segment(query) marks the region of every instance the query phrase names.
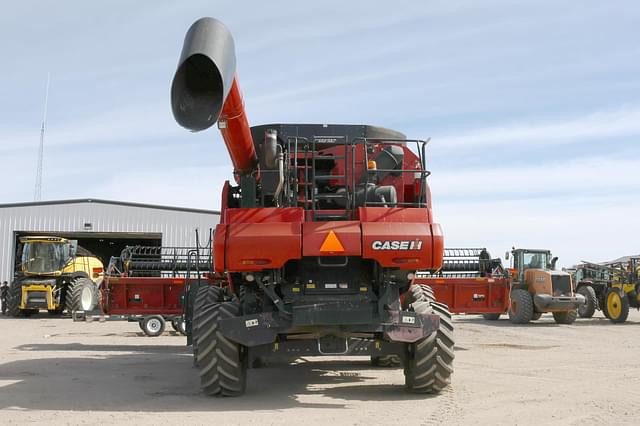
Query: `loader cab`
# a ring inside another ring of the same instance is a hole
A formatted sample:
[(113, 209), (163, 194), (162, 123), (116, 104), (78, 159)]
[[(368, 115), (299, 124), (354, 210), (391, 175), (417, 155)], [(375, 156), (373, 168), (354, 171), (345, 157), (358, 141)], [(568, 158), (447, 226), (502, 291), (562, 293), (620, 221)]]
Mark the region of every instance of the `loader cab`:
[(532, 269), (539, 269), (545, 271), (555, 270), (555, 262), (558, 258), (552, 258), (550, 250), (517, 249), (512, 249), (512, 265), (517, 271), (516, 281), (523, 282), (525, 281), (525, 271)]

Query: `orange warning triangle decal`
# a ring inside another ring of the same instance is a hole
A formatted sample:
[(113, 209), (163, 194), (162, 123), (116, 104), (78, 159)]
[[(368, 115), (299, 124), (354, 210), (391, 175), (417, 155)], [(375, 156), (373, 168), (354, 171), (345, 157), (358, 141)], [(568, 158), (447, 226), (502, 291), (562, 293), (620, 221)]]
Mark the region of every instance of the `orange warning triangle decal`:
[(320, 249), (320, 252), (344, 252), (345, 250), (343, 246), (332, 229), (328, 234), (323, 243)]

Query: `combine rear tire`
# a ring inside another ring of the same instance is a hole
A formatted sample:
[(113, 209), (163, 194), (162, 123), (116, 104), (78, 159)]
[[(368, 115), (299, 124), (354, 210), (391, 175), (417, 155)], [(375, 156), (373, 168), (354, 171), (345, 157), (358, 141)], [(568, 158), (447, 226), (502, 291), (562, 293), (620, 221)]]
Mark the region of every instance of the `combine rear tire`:
[(556, 323), (561, 324), (572, 324), (577, 318), (578, 314), (576, 310), (571, 310), (573, 311), (557, 312), (553, 312), (553, 316)]
[(626, 295), (619, 288), (611, 288), (607, 291), (603, 308), (606, 317), (610, 319), (614, 323), (622, 323), (626, 321), (629, 313), (629, 301)]
[(204, 301), (196, 301), (195, 305), (200, 309), (194, 310), (194, 316), (197, 326), (194, 332), (195, 340), (197, 344), (197, 366), (200, 372), (201, 386), (204, 392), (209, 395), (224, 396), (237, 396), (244, 393), (246, 385), (246, 373), (247, 367), (245, 354), (242, 346), (226, 338), (218, 329), (218, 321), (225, 318), (240, 316), (240, 305), (236, 298), (229, 302), (223, 302), (223, 289), (212, 286), (203, 286), (198, 293), (198, 299), (204, 299)]
[(66, 290), (65, 301), (66, 309), (69, 314), (78, 311), (88, 312), (94, 310), (98, 303), (98, 297), (96, 285), (89, 279), (85, 277), (80, 277), (74, 279), (69, 285)]
[(519, 324), (527, 324), (532, 320), (534, 313), (532, 298), (528, 291), (520, 289), (516, 289), (511, 292), (511, 302), (509, 312), (509, 317), (512, 323)]
[(598, 301), (595, 290), (592, 286), (588, 285), (582, 285), (577, 291), (577, 293), (582, 295), (586, 298), (586, 303), (580, 306), (577, 311), (579, 316), (582, 318), (591, 318), (594, 314), (598, 306)]
[(160, 336), (164, 332), (165, 328), (165, 321), (163, 317), (159, 315), (152, 315), (144, 318), (141, 323), (141, 327), (143, 331), (147, 336), (154, 337)]
[(409, 307), (419, 314), (438, 314), (440, 318), (440, 325), (438, 330), (425, 338), (415, 343), (407, 344), (407, 354), (404, 372), (406, 387), (411, 391), (417, 393), (438, 393), (450, 383), (450, 377), (453, 371), (452, 363), (455, 356), (453, 350), (454, 346), (452, 318), (446, 305), (435, 302), (429, 288), (425, 286), (427, 288), (413, 289), (407, 295), (410, 299)]
[(494, 321), (499, 320), (499, 319), (501, 315), (500, 313), (484, 313), (486, 314), (482, 314), (482, 315), (485, 320)]

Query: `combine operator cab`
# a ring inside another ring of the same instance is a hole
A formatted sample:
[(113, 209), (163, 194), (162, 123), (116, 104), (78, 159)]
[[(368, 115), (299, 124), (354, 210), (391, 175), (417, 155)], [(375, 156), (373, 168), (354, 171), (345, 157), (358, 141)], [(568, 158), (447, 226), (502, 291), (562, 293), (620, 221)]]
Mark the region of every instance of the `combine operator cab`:
[[(510, 319), (516, 323), (527, 323), (533, 319), (538, 319), (542, 313), (551, 312), (556, 322), (564, 324), (573, 323), (577, 317), (577, 309), (585, 303), (584, 295), (576, 294), (574, 284), (569, 273), (555, 270), (557, 257), (552, 257), (550, 250), (518, 249), (514, 248), (511, 252), (513, 257), (512, 262), (511, 300), (509, 312)], [(508, 251), (505, 257), (509, 257)]]
[(235, 184), (226, 181), (222, 193), (221, 222), (216, 228), (214, 240), (214, 271), (229, 277), (223, 285), (202, 285), (195, 300), (192, 331), (195, 361), (199, 368), (204, 392), (217, 395), (239, 395), (245, 390), (246, 368), (259, 359), (274, 357), (294, 358), (317, 355), (369, 355), (374, 362), (393, 359), (404, 363), (407, 388), (416, 392), (437, 392), (447, 385), (452, 371), (453, 326), (446, 306), (436, 303), (430, 287), (411, 284), (417, 270), (435, 271), (442, 267), (443, 239), (439, 224), (433, 223), (425, 159), (426, 141), (408, 139), (400, 132), (364, 125), (304, 124), (273, 124), (249, 127), (237, 81), (233, 40), (227, 28), (214, 18), (202, 18), (188, 32), (172, 87), (172, 107), (177, 123), (193, 131), (204, 130), (217, 122), (234, 168)]

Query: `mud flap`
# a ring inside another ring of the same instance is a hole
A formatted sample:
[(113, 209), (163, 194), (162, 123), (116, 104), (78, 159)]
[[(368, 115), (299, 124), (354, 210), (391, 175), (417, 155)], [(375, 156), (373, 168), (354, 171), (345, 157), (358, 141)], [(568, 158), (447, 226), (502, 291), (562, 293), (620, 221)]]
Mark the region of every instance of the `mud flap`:
[(391, 341), (398, 342), (413, 343), (425, 337), (438, 330), (440, 321), (440, 317), (436, 314), (418, 314), (414, 312), (394, 311), (389, 311), (389, 315), (391, 319), (391, 324), (385, 325), (384, 330), (385, 337)]

